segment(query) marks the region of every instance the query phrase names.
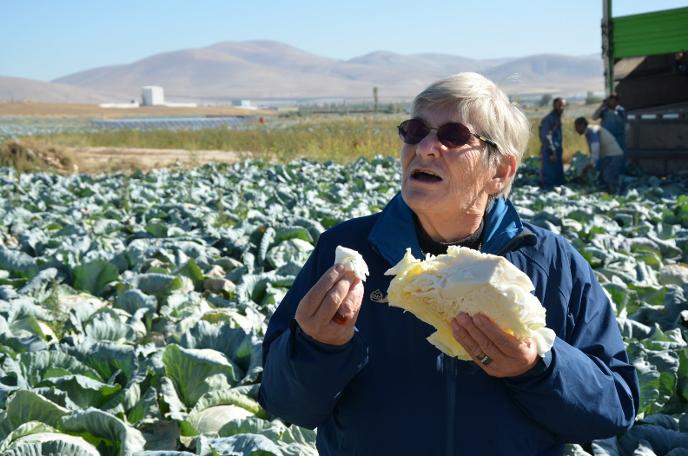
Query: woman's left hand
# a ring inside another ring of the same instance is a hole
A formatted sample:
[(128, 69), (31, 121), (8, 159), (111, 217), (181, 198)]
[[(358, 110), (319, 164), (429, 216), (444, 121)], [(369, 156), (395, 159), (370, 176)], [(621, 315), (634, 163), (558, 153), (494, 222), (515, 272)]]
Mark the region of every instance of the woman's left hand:
[(462, 312), (452, 320), (451, 325), (454, 338), (458, 341), (471, 356), (475, 363), (488, 374), (495, 377), (513, 377), (523, 374), (535, 366), (539, 358), (535, 344), (530, 340), (521, 340), (503, 331), (486, 316), (480, 313), (471, 316)]

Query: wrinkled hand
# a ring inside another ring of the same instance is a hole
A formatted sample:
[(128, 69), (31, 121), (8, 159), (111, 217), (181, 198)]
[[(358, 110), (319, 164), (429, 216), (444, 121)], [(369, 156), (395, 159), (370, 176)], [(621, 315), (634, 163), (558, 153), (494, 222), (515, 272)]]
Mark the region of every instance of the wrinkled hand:
[(549, 154), (549, 160), (556, 163), (557, 159), (556, 153), (553, 153)]
[(302, 331), (312, 338), (322, 343), (333, 345), (344, 345), (353, 337), (354, 327), (360, 310), (364, 292), (364, 288), (360, 279), (352, 272), (347, 270), (341, 265), (337, 264), (326, 271), (323, 275), (301, 300), (296, 311), (295, 318)]
[[(488, 374), (495, 377), (511, 377), (520, 375), (526, 372), (536, 365), (539, 357), (535, 343), (530, 340), (523, 341), (503, 331), (485, 315), (479, 313), (471, 316), (462, 312), (453, 319), (451, 324), (454, 337), (473, 358), (474, 362)], [(488, 365), (483, 364), (476, 358), (483, 353), (487, 355), (493, 360)]]

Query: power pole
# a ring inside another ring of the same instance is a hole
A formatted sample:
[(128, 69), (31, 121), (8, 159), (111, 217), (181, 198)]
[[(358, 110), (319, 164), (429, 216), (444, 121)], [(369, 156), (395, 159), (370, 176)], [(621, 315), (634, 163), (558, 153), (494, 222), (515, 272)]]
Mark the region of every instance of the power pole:
[(604, 63), (605, 81), (605, 88), (607, 97), (614, 92), (614, 60), (613, 37), (612, 10), (612, 0), (602, 0), (603, 14), (601, 26), (602, 32), (602, 51)]

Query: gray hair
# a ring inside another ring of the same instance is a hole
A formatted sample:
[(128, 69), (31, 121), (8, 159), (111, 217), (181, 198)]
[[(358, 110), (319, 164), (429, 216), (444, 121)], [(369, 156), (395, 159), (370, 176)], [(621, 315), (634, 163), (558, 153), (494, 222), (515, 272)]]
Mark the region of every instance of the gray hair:
[[(415, 97), (412, 104), (412, 115), (418, 115), (420, 111), (455, 104), (460, 121), (476, 133), (491, 139), (499, 146), (495, 148), (486, 144), (487, 151), (486, 158), (488, 166), (496, 166), (503, 157), (511, 155), (516, 159), (516, 168), (520, 165), (530, 134), (530, 125), (527, 118), (519, 108), (510, 102), (506, 94), (491, 81), (479, 74), (470, 72), (466, 72), (453, 75), (432, 84)], [(512, 177), (498, 195), (508, 196), (513, 182)]]

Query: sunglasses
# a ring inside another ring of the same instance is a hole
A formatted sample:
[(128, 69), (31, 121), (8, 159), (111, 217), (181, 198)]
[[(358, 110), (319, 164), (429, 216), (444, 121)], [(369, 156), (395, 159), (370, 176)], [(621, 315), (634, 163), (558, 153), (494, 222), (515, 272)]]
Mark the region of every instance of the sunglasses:
[(496, 143), (490, 139), (470, 131), (468, 127), (460, 123), (454, 122), (450, 122), (442, 125), (436, 128), (431, 128), (422, 120), (418, 118), (412, 118), (402, 122), (398, 127), (399, 136), (406, 144), (413, 145), (417, 144), (423, 140), (431, 131), (436, 130), (437, 137), (441, 144), (449, 148), (455, 148), (467, 144), (471, 135), (496, 148), (498, 147)]

